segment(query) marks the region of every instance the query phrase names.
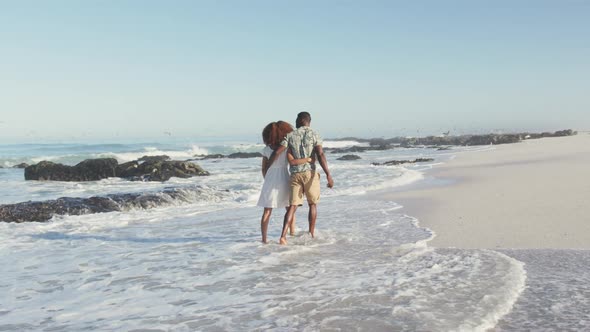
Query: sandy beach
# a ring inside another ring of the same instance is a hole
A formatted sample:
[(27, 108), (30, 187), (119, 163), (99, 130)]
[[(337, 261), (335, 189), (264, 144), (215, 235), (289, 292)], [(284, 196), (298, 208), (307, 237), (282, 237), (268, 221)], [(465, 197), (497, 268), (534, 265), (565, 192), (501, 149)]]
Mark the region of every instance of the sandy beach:
[(476, 248), (553, 249), (590, 249), (590, 133), (582, 132), (575, 136), (528, 140), (517, 144), (499, 145), (485, 151), (460, 153), (451, 161), (432, 170), (428, 175), (438, 182), (447, 184), (426, 188), (418, 187), (386, 194), (386, 198), (404, 204), (404, 213), (417, 217), (420, 221), (420, 225), (431, 229), (438, 235), (429, 244), (435, 247)]

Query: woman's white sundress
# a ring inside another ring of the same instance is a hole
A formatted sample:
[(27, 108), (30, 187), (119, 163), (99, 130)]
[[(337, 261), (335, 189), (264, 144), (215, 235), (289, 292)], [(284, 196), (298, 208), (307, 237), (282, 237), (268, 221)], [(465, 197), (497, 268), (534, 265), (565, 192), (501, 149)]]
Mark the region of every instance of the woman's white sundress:
[[(271, 165), (266, 174), (257, 205), (258, 207), (272, 208), (285, 207), (289, 206), (289, 201), (290, 189), (289, 182), (290, 176), (288, 170), (288, 163), (286, 151), (285, 149), (279, 156), (277, 160)], [(269, 158), (273, 151), (269, 146), (266, 146), (262, 152), (264, 157)]]

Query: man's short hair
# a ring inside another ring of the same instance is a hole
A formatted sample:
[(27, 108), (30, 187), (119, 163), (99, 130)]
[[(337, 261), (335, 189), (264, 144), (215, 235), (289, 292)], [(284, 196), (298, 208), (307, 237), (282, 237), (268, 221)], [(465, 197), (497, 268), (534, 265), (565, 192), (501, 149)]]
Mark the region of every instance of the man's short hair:
[(298, 113), (297, 118), (297, 120), (302, 120), (307, 122), (311, 122), (311, 117), (310, 113), (303, 111), (305, 112), (302, 112)]

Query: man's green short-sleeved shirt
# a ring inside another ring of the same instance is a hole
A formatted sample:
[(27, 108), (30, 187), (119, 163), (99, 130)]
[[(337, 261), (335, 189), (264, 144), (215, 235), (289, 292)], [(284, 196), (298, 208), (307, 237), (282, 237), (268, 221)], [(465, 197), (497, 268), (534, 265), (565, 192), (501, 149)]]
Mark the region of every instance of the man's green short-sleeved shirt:
[[(282, 145), (287, 147), (291, 152), (295, 159), (308, 158), (312, 156), (315, 146), (322, 145), (323, 141), (318, 133), (310, 127), (303, 126), (288, 134), (281, 143)], [(315, 168), (315, 164), (306, 163), (300, 165), (290, 166), (290, 173), (296, 173), (314, 170)]]

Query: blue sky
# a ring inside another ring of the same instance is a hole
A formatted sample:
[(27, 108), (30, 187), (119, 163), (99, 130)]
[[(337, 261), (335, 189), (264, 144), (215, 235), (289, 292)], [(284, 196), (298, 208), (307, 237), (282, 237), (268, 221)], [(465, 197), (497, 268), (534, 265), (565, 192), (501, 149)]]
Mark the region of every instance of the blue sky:
[(0, 1), (0, 142), (54, 139), (109, 139), (146, 137), (158, 139), (168, 132), (177, 137), (234, 136), (257, 136), (266, 123), (280, 119), (293, 122), (298, 111), (307, 110), (313, 115), (312, 125), (326, 136), (389, 137), (399, 135), (436, 134), (449, 130), (455, 133), (500, 130), (553, 130), (565, 128), (590, 129), (590, 1), (192, 1)]

